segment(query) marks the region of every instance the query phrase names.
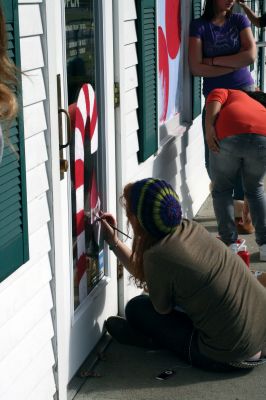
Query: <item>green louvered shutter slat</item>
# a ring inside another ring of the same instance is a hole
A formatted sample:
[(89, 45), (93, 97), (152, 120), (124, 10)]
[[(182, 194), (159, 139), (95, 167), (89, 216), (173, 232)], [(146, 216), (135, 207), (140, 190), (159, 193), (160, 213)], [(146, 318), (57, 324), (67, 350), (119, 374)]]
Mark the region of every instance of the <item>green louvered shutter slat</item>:
[[(201, 77), (197, 77), (193, 76), (192, 81), (192, 118), (194, 119), (199, 115), (201, 114), (201, 106), (202, 86), (202, 81)], [(192, 13), (193, 11), (192, 17), (193, 19), (198, 18), (201, 16), (201, 0), (194, 0), (193, 2), (193, 6)]]
[(157, 151), (158, 147), (158, 122), (157, 99), (157, 35), (156, 12), (156, 0), (136, 0), (137, 12), (137, 28), (138, 40), (137, 44), (138, 62), (138, 97), (139, 105), (138, 112), (139, 128), (138, 132), (139, 146), (139, 151), (138, 156), (139, 162), (143, 162)]
[[(265, 47), (260, 47), (258, 50), (258, 69), (257, 84), (262, 91), (265, 91)], [(259, 42), (265, 42), (266, 37), (265, 33), (265, 29), (264, 29), (259, 28)], [(260, 2), (259, 6), (259, 14), (261, 15), (265, 13), (266, 11), (266, 5), (265, 0), (264, 2)]]
[[(19, 117), (11, 123), (8, 129), (8, 139), (5, 139), (5, 144), (3, 156), (0, 166), (0, 282), (28, 260), (28, 239), (27, 216), (26, 184), (25, 169), (24, 138), (22, 112)], [(18, 0), (4, 0), (2, 2), (5, 15), (7, 36), (8, 55), (19, 68), (20, 65), (19, 37), (18, 16)]]
[[(255, 13), (256, 9), (256, 0), (251, 0), (251, 8)], [(251, 24), (251, 27), (254, 38), (255, 36), (255, 25)], [(250, 71), (253, 71), (255, 66), (254, 67), (254, 63), (253, 62), (250, 66)]]

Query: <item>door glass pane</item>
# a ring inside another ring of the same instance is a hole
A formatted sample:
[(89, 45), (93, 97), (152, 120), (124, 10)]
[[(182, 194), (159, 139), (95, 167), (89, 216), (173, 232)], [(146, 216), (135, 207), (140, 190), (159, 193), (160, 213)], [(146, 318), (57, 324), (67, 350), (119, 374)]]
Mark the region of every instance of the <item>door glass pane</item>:
[(81, 303), (104, 275), (103, 260), (103, 244), (100, 238), (100, 224), (96, 221), (101, 203), (100, 192), (101, 182), (99, 182), (102, 172), (99, 168), (102, 164), (102, 155), (98, 145), (102, 141), (98, 139), (98, 114), (95, 89), (97, 81), (96, 66), (96, 51), (97, 47), (95, 29), (96, 24), (93, 0), (65, 0), (66, 36), (66, 58), (68, 101), (72, 135), (70, 147), (71, 197), (72, 209), (72, 224), (74, 296), (74, 304), (75, 308)]

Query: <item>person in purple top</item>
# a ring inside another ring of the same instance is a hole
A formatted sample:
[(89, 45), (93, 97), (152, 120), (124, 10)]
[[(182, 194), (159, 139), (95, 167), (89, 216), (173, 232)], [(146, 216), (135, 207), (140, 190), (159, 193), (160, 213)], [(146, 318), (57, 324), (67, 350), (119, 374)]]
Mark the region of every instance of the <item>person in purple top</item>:
[(261, 16), (257, 16), (254, 12), (246, 3), (246, 1), (244, 1), (236, 0), (237, 2), (243, 9), (247, 15), (247, 16), (253, 25), (254, 24), (256, 27), (261, 28), (266, 27), (266, 13), (262, 14)]
[[(198, 76), (203, 77), (203, 93), (205, 97), (215, 88), (240, 89), (251, 91), (255, 90), (253, 78), (249, 70), (248, 66), (254, 62), (256, 58), (256, 46), (250, 25), (250, 21), (244, 15), (237, 13), (233, 13), (233, 7), (236, 0), (206, 0), (203, 14), (200, 18), (192, 20), (190, 27), (189, 48), (189, 64), (191, 72), (194, 76)], [(234, 191), (234, 199), (241, 201), (235, 203), (241, 206), (241, 211), (236, 209), (236, 214), (239, 233), (251, 233), (254, 231), (248, 211), (248, 207), (246, 203), (244, 208), (245, 212), (242, 214), (242, 210), (244, 195), (240, 173)], [(202, 122), (205, 145), (205, 160), (206, 168), (211, 179), (209, 171), (209, 150), (205, 138), (205, 106), (202, 114), (203, 124)]]

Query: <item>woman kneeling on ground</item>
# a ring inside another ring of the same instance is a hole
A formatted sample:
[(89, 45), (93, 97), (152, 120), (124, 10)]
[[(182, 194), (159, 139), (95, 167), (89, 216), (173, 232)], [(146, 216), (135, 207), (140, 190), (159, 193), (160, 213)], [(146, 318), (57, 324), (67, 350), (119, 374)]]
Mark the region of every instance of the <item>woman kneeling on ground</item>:
[(138, 287), (143, 288), (148, 293), (135, 297), (128, 302), (125, 311), (126, 318), (110, 317), (106, 322), (107, 331), (121, 343), (141, 346), (148, 348), (165, 348), (172, 351), (188, 363), (198, 367), (219, 371), (234, 370), (240, 368), (251, 368), (263, 362), (262, 357), (266, 352), (266, 290), (253, 275), (240, 257), (232, 253), (224, 243), (208, 233), (206, 229), (196, 222), (182, 218), (182, 214), (178, 196), (171, 186), (163, 180), (147, 178), (125, 186), (122, 198), (128, 219), (134, 234), (132, 250), (119, 240), (116, 231), (110, 225), (116, 226), (116, 219), (110, 213), (101, 213), (101, 220), (105, 239), (120, 261), (132, 275)]

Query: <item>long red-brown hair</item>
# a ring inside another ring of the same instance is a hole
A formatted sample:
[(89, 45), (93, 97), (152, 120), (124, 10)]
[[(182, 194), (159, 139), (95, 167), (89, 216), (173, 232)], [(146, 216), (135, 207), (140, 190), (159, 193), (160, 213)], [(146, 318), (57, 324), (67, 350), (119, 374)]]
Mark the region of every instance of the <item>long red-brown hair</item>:
[(142, 227), (138, 221), (137, 217), (132, 210), (130, 196), (133, 183), (128, 183), (124, 188), (123, 194), (120, 199), (121, 203), (125, 209), (128, 220), (128, 223), (132, 226), (133, 232), (132, 254), (130, 259), (132, 272), (132, 277), (134, 280), (137, 287), (147, 289), (145, 281), (144, 271), (143, 264), (143, 255), (146, 250), (150, 248), (150, 247), (159, 240), (153, 237)]
[(2, 8), (0, 5), (0, 121), (9, 121), (13, 119), (17, 114), (18, 108), (16, 97), (14, 93), (14, 89), (17, 83), (16, 71), (17, 71), (15, 66), (9, 58), (7, 52), (7, 40), (6, 27), (5, 20)]

